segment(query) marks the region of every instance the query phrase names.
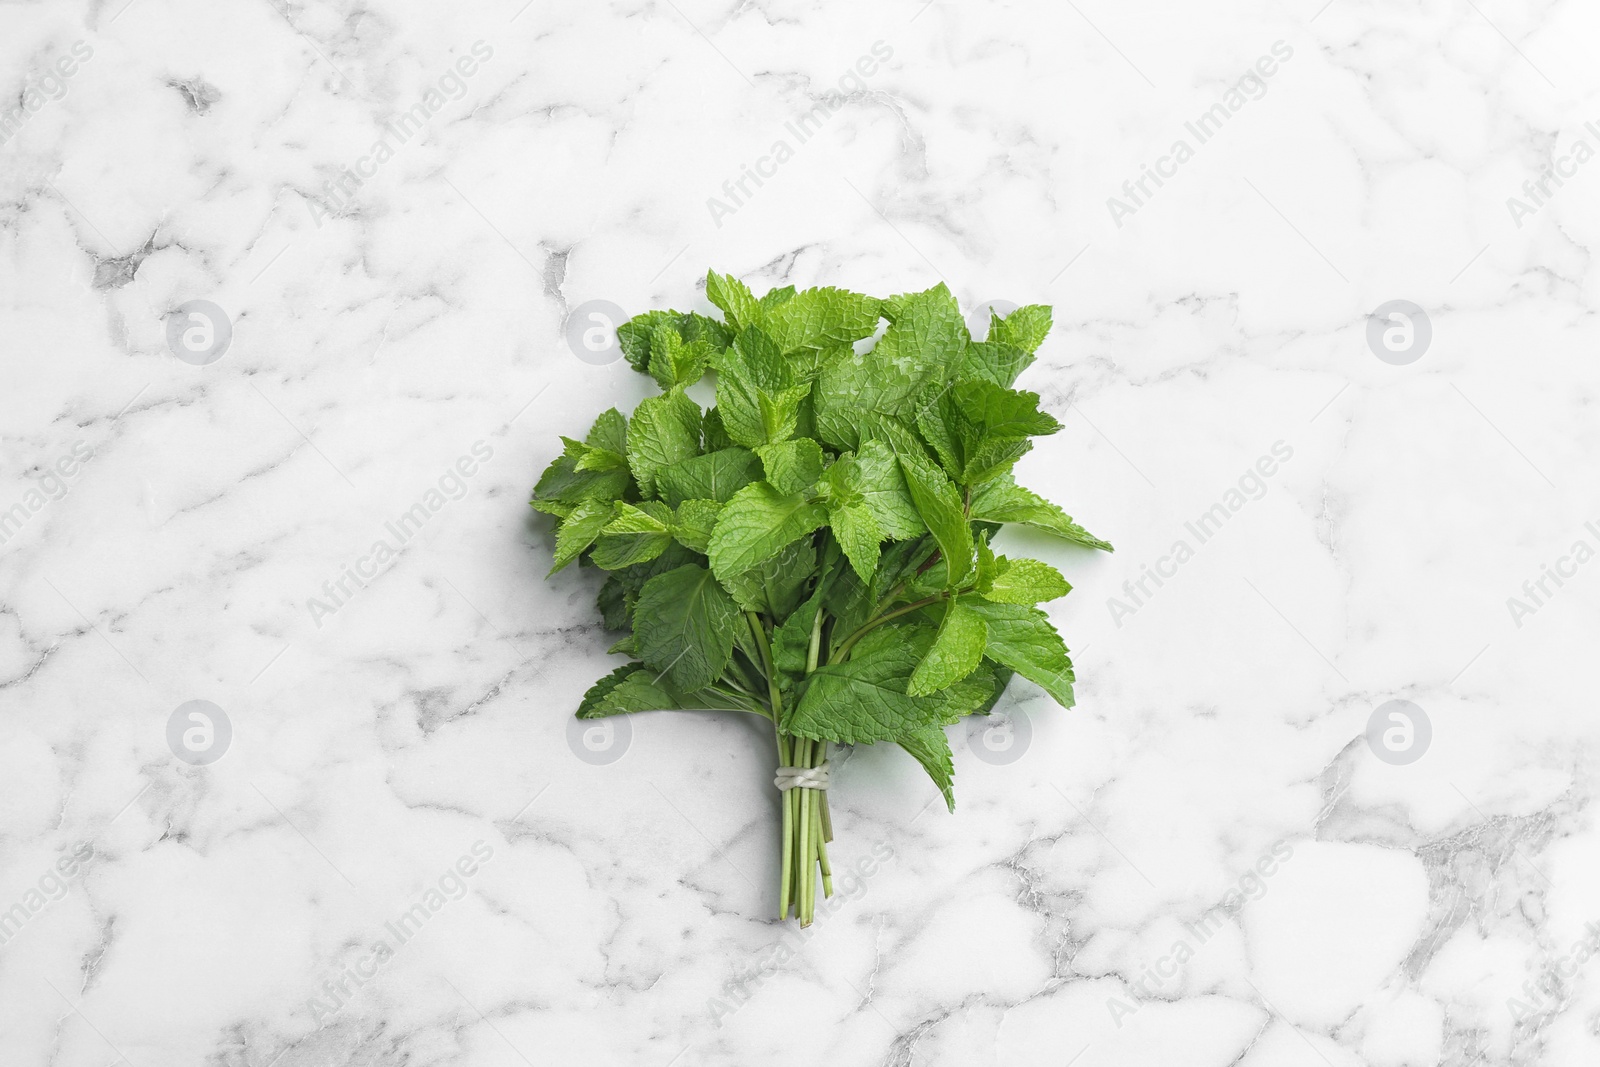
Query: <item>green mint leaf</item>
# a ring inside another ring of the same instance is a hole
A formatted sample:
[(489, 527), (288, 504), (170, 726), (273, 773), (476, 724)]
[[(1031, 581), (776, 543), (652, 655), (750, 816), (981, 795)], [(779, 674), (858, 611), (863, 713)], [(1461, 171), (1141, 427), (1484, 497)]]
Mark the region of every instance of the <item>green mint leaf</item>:
[(629, 675), (643, 666), (637, 663), (628, 663), (620, 666), (594, 683), (586, 692), (576, 712), (578, 718), (595, 717), (593, 713), (607, 694)]
[(628, 424), (628, 460), (634, 477), (645, 496), (655, 495), (655, 474), (661, 469), (698, 453), (701, 433), (701, 411), (697, 404), (680, 390), (661, 396), (648, 398), (640, 402)]
[(1042, 610), (1025, 606), (990, 602), (971, 596), (963, 598), (971, 610), (982, 617), (987, 626), (986, 657), (1014, 671), (1045, 689), (1062, 707), (1071, 708), (1075, 702), (1073, 692), (1074, 673), (1064, 643)]
[(885, 537), (900, 540), (917, 537), (927, 530), (910, 492), (893, 449), (882, 440), (872, 440), (863, 443), (855, 458), (855, 465), (860, 477), (860, 489), (864, 504)]
[(592, 544), (612, 517), (614, 506), (612, 502), (596, 499), (587, 499), (579, 502), (559, 525), (556, 532), (556, 543), (553, 565), (549, 573), (553, 574), (567, 566)]
[(884, 303), (884, 312), (893, 321), (874, 347), (864, 354), (846, 350), (820, 369), (815, 385), (817, 431), (822, 440), (838, 450), (856, 449), (863, 437), (864, 415), (912, 416), (916, 401), (931, 383), (945, 381), (949, 368), (957, 364), (969, 337), (957, 303), (942, 283), (930, 291), (894, 297)]
[(947, 568), (947, 586), (954, 587), (964, 584), (974, 569), (974, 545), (971, 530), (963, 510), (961, 495), (945, 474), (930, 462), (918, 456), (902, 454), (897, 457), (909, 491), (918, 513), (938, 544)]
[(959, 597), (947, 602), (945, 613), (934, 641), (912, 675), (907, 690), (911, 696), (926, 696), (948, 687), (971, 674), (982, 662), (987, 636), (985, 620)]
[(863, 579), (870, 579), (877, 569), (880, 553), (880, 545), (884, 537), (883, 531), (874, 518), (872, 512), (863, 504), (849, 505), (831, 505), (829, 511), (829, 522), (837, 541), (856, 573)]
[(711, 533), (723, 504), (713, 499), (688, 499), (677, 506), (675, 518), (670, 525), (672, 534), (681, 544), (703, 554), (707, 552)]
[(723, 508), (711, 537), (708, 554), (713, 571), (724, 582), (774, 556), (787, 545), (826, 524), (827, 508), (798, 494), (783, 494), (766, 482), (756, 482), (738, 491)]
[(617, 574), (611, 574), (606, 578), (597, 596), (596, 605), (602, 616), (604, 626), (609, 630), (626, 630), (630, 625), (632, 606), (623, 581)]
[(695, 564), (688, 564), (651, 578), (642, 589), (634, 612), (635, 638), (641, 658), (647, 666), (664, 673), (673, 686), (681, 690), (703, 689), (723, 673), (732, 651), (735, 627), (740, 622), (738, 606), (707, 570)]
[(685, 342), (675, 328), (663, 323), (654, 330), (651, 340), (651, 354), (647, 370), (664, 391), (698, 382), (703, 377), (711, 358), (712, 346), (706, 341)]
[(943, 389), (932, 403), (926, 404), (918, 414), (918, 426), (948, 473), (961, 484), (973, 486), (998, 474), (1032, 448), (1028, 436), (1055, 433), (1061, 425), (1051, 416), (1038, 410), (1039, 395), (1008, 389), (986, 380), (961, 380)]
[(815, 484), (822, 475), (824, 460), (820, 445), (814, 440), (802, 438), (777, 444), (757, 446), (755, 450), (761, 459), (766, 476), (765, 480), (781, 493), (787, 494), (800, 493)]
[(869, 634), (873, 641), (861, 640), (845, 663), (822, 666), (810, 676), (802, 699), (794, 706), (784, 729), (799, 736), (854, 744), (893, 740), (940, 721), (942, 711), (937, 702), (913, 698), (905, 691), (911, 675), (932, 641), (933, 633), (928, 627), (913, 625), (883, 626)]
[(757, 329), (751, 328), (741, 333), (732, 347), (718, 356), (717, 405), (725, 430), (734, 441), (749, 447), (781, 442), (793, 435), (797, 428), (801, 404), (810, 389), (809, 383), (795, 381), (792, 369), (770, 338)]
[(702, 424), (702, 451), (708, 453), (734, 447), (734, 443), (727, 433), (719, 411), (714, 406), (705, 412)]
[(1017, 309), (1002, 319), (992, 311), (988, 340), (1013, 346), (1031, 355), (1037, 351), (1051, 329), (1052, 323), (1052, 309), (1045, 305), (1029, 305)]
[(548, 466), (535, 487), (531, 503), (535, 509), (565, 516), (580, 501), (593, 498), (610, 501), (620, 498), (628, 489), (630, 475), (625, 471), (594, 472), (577, 470), (575, 461), (571, 456), (561, 455)]
[(708, 300), (723, 311), (728, 324), (735, 332), (760, 323), (761, 313), (760, 305), (748, 287), (741, 281), (730, 275), (719, 275), (714, 271), (707, 271), (706, 290)]
[(595, 421), (585, 439), (585, 443), (593, 448), (605, 450), (620, 455), (627, 455), (627, 419), (614, 407), (601, 414)]
[(784, 353), (802, 349), (817, 350), (847, 346), (858, 340), (869, 337), (877, 330), (882, 305), (878, 299), (839, 289), (827, 287), (803, 290), (767, 311), (762, 322), (764, 330)]
[(810, 538), (803, 538), (789, 544), (771, 558), (756, 566), (725, 579), (723, 583), (742, 610), (763, 613), (776, 620), (785, 620), (800, 604), (817, 566), (815, 548)]
[(1026, 558), (1010, 559), (1001, 556), (997, 562), (997, 571), (989, 588), (981, 591), (985, 599), (993, 602), (1031, 606), (1065, 596), (1072, 587), (1055, 568), (1041, 561)]
[(645, 669), (638, 663), (628, 663), (596, 683), (586, 694), (576, 716), (581, 719), (593, 719), (634, 712), (672, 709), (678, 706), (672, 694), (656, 682), (654, 673)]
[(921, 764), (940, 791), (951, 813), (955, 810), (953, 787), (954, 770), (953, 757), (947, 735), (942, 725), (935, 724), (921, 727), (896, 738), (897, 743)]
[(796, 291), (794, 285), (789, 285), (770, 290), (760, 299), (759, 304), (763, 310), (770, 309), (788, 301), (796, 295)]
[(1013, 345), (998, 342), (991, 336), (989, 340), (982, 342), (971, 342), (956, 365), (952, 376), (956, 378), (982, 379), (1003, 387), (1010, 387), (1025, 369), (1033, 363), (1035, 358), (1031, 353)]
[(1110, 543), (1096, 537), (1079, 525), (1058, 506), (1015, 484), (1013, 477), (1007, 473), (980, 486), (973, 492), (971, 516), (976, 521), (1021, 523), (1046, 530), (1075, 543), (1107, 551), (1115, 550)]
[(706, 499), (726, 503), (738, 491), (758, 479), (760, 475), (760, 462), (755, 453), (743, 448), (733, 447), (688, 458), (661, 469), (656, 473), (656, 489), (662, 500), (675, 507), (690, 499)]
[(672, 512), (666, 505), (656, 501), (645, 501), (635, 505), (619, 501), (615, 506), (615, 517), (602, 530), (590, 557), (596, 565), (607, 570), (615, 570), (652, 560), (661, 555), (672, 542), (671, 526)]
[(670, 326), (687, 345), (704, 340), (714, 349), (725, 348), (731, 341), (731, 333), (722, 323), (698, 313), (685, 313), (669, 310), (656, 310), (639, 315), (620, 326), (617, 331), (618, 340), (630, 365), (640, 373), (648, 373), (655, 331), (662, 325)]

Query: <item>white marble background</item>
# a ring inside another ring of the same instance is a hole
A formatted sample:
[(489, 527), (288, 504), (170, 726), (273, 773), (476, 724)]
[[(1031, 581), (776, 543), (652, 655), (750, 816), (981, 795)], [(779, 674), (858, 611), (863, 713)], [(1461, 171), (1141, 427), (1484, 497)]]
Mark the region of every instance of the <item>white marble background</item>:
[[(1600, 565), (1568, 558), (1576, 541), (1598, 548), (1596, 244), (1598, 149), (1600, 10), (1576, 0), (1282, 3), (522, 1), (480, 3), (61, 2), (0, 5), (0, 107), (22, 110), (0, 151), (0, 507), (14, 518), (0, 547), (0, 922), (0, 1062), (21, 1067), (619, 1064), (1057, 1065), (1581, 1065), (1600, 1057), (1600, 967), (1583, 942), (1600, 911), (1594, 658)], [(957, 735), (957, 815), (898, 751), (855, 750), (835, 777), (836, 863), (867, 872), (803, 940), (777, 922), (771, 741), (749, 723), (696, 714), (639, 717), (620, 760), (586, 763), (569, 742), (570, 709), (608, 663), (588, 573), (544, 583), (552, 537), (524, 503), (557, 438), (648, 389), (624, 364), (585, 364), (562, 341), (563, 317), (586, 301), (702, 307), (706, 266), (767, 285), (835, 283), (887, 294), (946, 281), (963, 301), (1052, 302), (1059, 326), (1025, 379), (1067, 427), (1023, 462), (1022, 476), (1120, 547), (1109, 557), (1033, 542), (1078, 588), (1053, 612), (1079, 662), (1079, 708), (1063, 714), (1018, 683), (1008, 707), (1032, 732), (995, 766)], [(1293, 55), (1120, 227), (1106, 205), (1280, 41)], [(1132, 615), (1110, 604), (1280, 440), (1293, 457)], [(706, 205), (878, 45), (891, 54), (736, 212), (716, 220)], [(443, 479), (448, 491), (402, 554), (326, 619), (307, 605)], [(190, 299), (215, 302), (234, 328), (222, 359), (195, 367), (168, 352), (164, 319)], [(1367, 313), (1396, 298), (1426, 309), (1433, 341), (1415, 362), (1391, 366), (1367, 347)], [(1374, 709), (1398, 698), (1426, 711), (1433, 739), (1413, 764), (1381, 762), (1363, 736)], [(191, 767), (168, 748), (168, 717), (197, 698), (224, 709), (233, 737), (219, 761)], [(349, 196), (325, 187), (443, 78), (439, 112)], [(388, 923), (444, 884), (443, 905), (390, 959)], [(1569, 177), (1516, 218), (1506, 202), (1561, 159)], [(492, 54), (457, 82), (449, 74), (476, 43)], [(1184, 927), (1220, 906), (1204, 941)]]

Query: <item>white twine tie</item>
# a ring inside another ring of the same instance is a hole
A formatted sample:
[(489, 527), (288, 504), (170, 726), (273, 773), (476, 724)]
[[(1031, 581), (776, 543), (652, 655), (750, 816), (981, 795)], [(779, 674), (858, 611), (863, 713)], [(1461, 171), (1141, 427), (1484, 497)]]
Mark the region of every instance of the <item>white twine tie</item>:
[(814, 767), (785, 766), (777, 768), (774, 784), (781, 792), (794, 788), (827, 790), (829, 782), (829, 765), (825, 760), (821, 765)]

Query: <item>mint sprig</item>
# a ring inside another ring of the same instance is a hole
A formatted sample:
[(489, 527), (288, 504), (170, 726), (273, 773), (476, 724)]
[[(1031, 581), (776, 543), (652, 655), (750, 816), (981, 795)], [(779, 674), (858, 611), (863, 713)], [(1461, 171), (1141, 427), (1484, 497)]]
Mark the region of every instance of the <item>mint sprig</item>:
[[(944, 728), (971, 714), (988, 714), (1015, 674), (1039, 686), (1064, 707), (1073, 706), (1073, 668), (1061, 637), (1038, 605), (1067, 594), (1070, 584), (1042, 561), (994, 555), (989, 539), (1003, 523), (1027, 524), (1089, 548), (1112, 550), (1053, 503), (1016, 484), (1011, 470), (1038, 438), (1061, 428), (1032, 393), (1013, 388), (1051, 328), (1051, 310), (1036, 304), (991, 319), (988, 339), (974, 343), (956, 301), (945, 287), (879, 299), (834, 288), (776, 289), (758, 299), (742, 281), (711, 271), (705, 291), (723, 318), (666, 310), (636, 316), (617, 331), (628, 362), (661, 388), (626, 418), (614, 409), (602, 414), (582, 442), (571, 439), (539, 480), (531, 504), (556, 519), (553, 573), (574, 561), (609, 572), (596, 600), (607, 629), (625, 631), (612, 650), (635, 658), (591, 686), (577, 710), (580, 719), (673, 708), (735, 710), (760, 716), (772, 723), (779, 766), (821, 767), (830, 743), (896, 743), (924, 767), (953, 811), (953, 759)], [(811, 923), (819, 871), (824, 896), (833, 892), (827, 845), (833, 838), (826, 790), (795, 788), (783, 793), (780, 912)], [(704, 411), (686, 390), (713, 374), (715, 404)]]

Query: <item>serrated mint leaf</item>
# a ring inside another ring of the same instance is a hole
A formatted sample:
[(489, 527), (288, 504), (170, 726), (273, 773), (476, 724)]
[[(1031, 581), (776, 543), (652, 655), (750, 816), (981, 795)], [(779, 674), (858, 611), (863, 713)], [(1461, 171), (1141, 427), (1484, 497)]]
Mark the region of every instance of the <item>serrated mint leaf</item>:
[(589, 499), (579, 502), (561, 522), (556, 531), (556, 543), (553, 565), (549, 573), (554, 574), (570, 563), (592, 544), (612, 517), (614, 506), (609, 500)]
[(901, 540), (916, 537), (927, 531), (927, 527), (917, 509), (895, 454), (889, 445), (879, 439), (863, 442), (855, 457), (863, 503), (886, 538)]
[(576, 712), (578, 718), (598, 717), (593, 714), (598, 707), (601, 700), (624, 679), (633, 672), (640, 669), (643, 665), (636, 663), (628, 663), (620, 666), (594, 683), (586, 692)]
[(827, 511), (822, 505), (807, 501), (803, 495), (780, 493), (768, 483), (756, 482), (738, 491), (724, 507), (712, 535), (708, 553), (713, 571), (725, 582), (777, 554), (783, 547), (815, 530), (827, 522)]
[(647, 666), (664, 673), (669, 682), (679, 690), (701, 690), (722, 674), (733, 648), (735, 626), (740, 622), (738, 607), (709, 571), (695, 564), (688, 564), (649, 579), (641, 590), (634, 614), (634, 634), (640, 657)]
[(701, 431), (701, 411), (697, 404), (680, 390), (661, 396), (648, 398), (640, 402), (628, 424), (628, 460), (634, 477), (645, 496), (655, 495), (655, 475), (660, 469), (698, 454)]
[(953, 757), (944, 726), (935, 724), (922, 727), (902, 735), (896, 739), (898, 744), (921, 764), (940, 791), (947, 804), (948, 811), (954, 812), (953, 778), (954, 774)]
[(731, 333), (720, 323), (704, 315), (666, 310), (656, 310), (639, 315), (620, 326), (617, 331), (618, 340), (629, 363), (637, 371), (648, 374), (655, 331), (662, 325), (667, 325), (676, 331), (683, 342), (689, 344), (704, 340), (714, 349), (724, 348), (731, 342)]
[(997, 562), (997, 572), (988, 590), (981, 590), (985, 599), (995, 602), (1030, 606), (1065, 596), (1072, 587), (1055, 568), (1041, 561), (1026, 558), (1010, 559), (1001, 556)]
[(976, 521), (1021, 523), (1043, 529), (1076, 543), (1107, 551), (1114, 551), (1111, 544), (1096, 537), (1079, 525), (1058, 506), (1015, 484), (1013, 475), (1006, 473), (976, 488), (972, 497), (971, 518)]
[(663, 323), (654, 330), (651, 341), (651, 353), (648, 370), (664, 391), (698, 382), (703, 376), (710, 363), (713, 347), (706, 341), (685, 342), (675, 328)]
[(848, 346), (857, 340), (869, 337), (876, 331), (880, 316), (881, 303), (878, 299), (840, 289), (825, 287), (804, 290), (766, 311), (761, 325), (781, 351), (787, 353), (802, 349), (818, 350)]
[(912, 675), (907, 690), (911, 696), (926, 696), (946, 688), (971, 674), (983, 660), (987, 632), (986, 621), (960, 598), (947, 601), (945, 613), (934, 641)]
[(614, 517), (602, 530), (591, 556), (596, 565), (607, 570), (614, 570), (655, 559), (663, 553), (673, 540), (669, 524), (672, 517), (672, 510), (658, 501), (644, 501), (636, 505), (620, 502), (616, 503)]
[(765, 310), (775, 307), (791, 299), (797, 294), (794, 285), (789, 285), (769, 290), (759, 301), (761, 308)]
[(872, 350), (858, 354), (849, 349), (820, 369), (815, 386), (817, 435), (838, 451), (856, 449), (861, 441), (865, 414), (914, 418), (915, 402), (931, 383), (945, 381), (949, 368), (957, 363), (969, 338), (957, 303), (942, 283), (927, 292), (893, 297), (883, 305), (892, 322)]
[(987, 626), (986, 657), (1014, 671), (1045, 689), (1062, 707), (1071, 708), (1074, 703), (1073, 686), (1074, 674), (1064, 643), (1043, 610), (1024, 606), (989, 602), (973, 596), (963, 598), (971, 610), (982, 617)]
[(960, 380), (942, 389), (934, 401), (923, 406), (918, 415), (918, 427), (936, 453), (943, 468), (960, 484), (973, 486), (995, 476), (1032, 448), (1028, 436), (1055, 433), (1061, 426), (1054, 418), (1038, 410), (1039, 395), (1007, 389), (987, 380)]
[(816, 570), (817, 562), (814, 546), (810, 538), (803, 538), (787, 545), (774, 556), (758, 565), (726, 579), (723, 583), (742, 610), (759, 612), (779, 621), (785, 620), (800, 604)]
[(731, 275), (720, 275), (713, 271), (707, 271), (706, 290), (708, 300), (723, 311), (728, 325), (735, 331), (759, 324), (761, 311), (759, 303), (746, 285)]
[(953, 369), (952, 378), (984, 379), (1002, 387), (1010, 387), (1025, 369), (1034, 362), (1035, 357), (1023, 349), (996, 341), (991, 337), (988, 341), (970, 343)]
[(539, 510), (562, 515), (570, 513), (572, 506), (586, 499), (601, 499), (609, 502), (619, 498), (627, 491), (630, 480), (628, 471), (593, 472), (576, 470), (576, 461), (570, 456), (562, 455), (550, 464), (542, 475), (533, 492), (532, 505)]
[(759, 479), (762, 465), (755, 453), (743, 448), (733, 447), (682, 460), (657, 472), (657, 492), (662, 499), (674, 507), (689, 499), (707, 499), (725, 503), (739, 490)]
[(631, 603), (623, 581), (615, 574), (610, 574), (602, 585), (596, 600), (597, 608), (601, 612), (604, 626), (610, 630), (621, 630), (629, 627), (631, 615)]
[(829, 523), (836, 539), (855, 572), (863, 579), (870, 579), (877, 569), (881, 544), (884, 534), (868, 508), (863, 504), (829, 506)]
[(948, 569), (947, 584), (952, 587), (963, 585), (974, 570), (974, 545), (971, 530), (964, 512), (960, 493), (946, 475), (922, 457), (902, 454), (898, 458), (911, 497), (919, 515), (937, 542)]
[(709, 499), (688, 499), (678, 505), (671, 527), (672, 535), (683, 545), (701, 553), (707, 552), (711, 533), (722, 506), (720, 502)]
[(627, 447), (627, 419), (614, 407), (598, 416), (585, 438), (585, 443), (594, 448), (601, 449), (620, 455), (626, 455)]
[(720, 354), (717, 360), (717, 408), (726, 431), (733, 440), (748, 447), (781, 442), (790, 437), (797, 427), (801, 403), (810, 389), (809, 383), (796, 381), (791, 368), (771, 339), (759, 330), (752, 328), (741, 332), (731, 349)]
[(702, 423), (702, 452), (708, 453), (734, 447), (734, 443), (727, 433), (722, 421), (720, 412), (713, 406), (705, 412)]
[(1029, 305), (1017, 309), (1002, 319), (992, 312), (988, 340), (1013, 346), (1031, 355), (1037, 351), (1051, 329), (1052, 323), (1052, 309), (1045, 305)]
[(905, 692), (910, 676), (932, 640), (932, 631), (923, 626), (883, 626), (868, 635), (877, 635), (873, 641), (861, 640), (845, 663), (822, 666), (810, 676), (803, 697), (793, 709), (785, 729), (800, 736), (854, 744), (893, 740), (940, 721), (942, 712), (936, 701), (914, 699)]
[(577, 718), (590, 719), (635, 712), (672, 709), (678, 706), (672, 694), (655, 681), (655, 674), (638, 663), (629, 663), (597, 682), (587, 693), (577, 713)]
[(814, 440), (802, 438), (775, 444), (758, 446), (755, 450), (761, 459), (766, 476), (765, 480), (780, 492), (786, 494), (800, 493), (815, 484), (822, 474), (824, 459), (820, 445)]
[(1061, 424), (1052, 416), (1038, 409), (1040, 397), (1035, 393), (1002, 387), (985, 380), (957, 381), (951, 388), (949, 394), (952, 401), (983, 434), (1005, 437), (1049, 435), (1061, 430)]

